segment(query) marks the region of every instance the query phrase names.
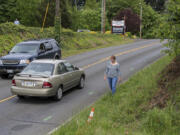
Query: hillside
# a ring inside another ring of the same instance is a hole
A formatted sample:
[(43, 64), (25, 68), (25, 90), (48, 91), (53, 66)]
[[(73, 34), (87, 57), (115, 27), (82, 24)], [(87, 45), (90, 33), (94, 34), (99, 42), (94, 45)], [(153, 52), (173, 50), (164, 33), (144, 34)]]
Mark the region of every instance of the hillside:
[[(67, 57), (67, 56), (87, 51), (94, 49), (116, 45), (124, 44), (127, 43), (132, 42), (134, 41), (126, 37), (124, 40), (124, 37), (119, 35), (104, 34), (103, 36), (102, 34), (95, 32), (85, 33), (81, 33), (73, 32), (72, 30), (68, 29), (63, 29), (62, 31), (62, 35), (61, 39), (62, 41), (61, 45), (63, 54), (63, 57)], [(45, 28), (43, 32), (40, 32), (41, 29), (36, 27), (26, 27), (22, 25), (15, 25), (12, 23), (3, 23), (5, 24), (0, 24), (0, 55), (3, 55), (7, 53), (15, 44), (20, 42), (24, 40), (30, 39), (49, 38), (54, 38), (54, 31), (53, 27), (47, 28)]]

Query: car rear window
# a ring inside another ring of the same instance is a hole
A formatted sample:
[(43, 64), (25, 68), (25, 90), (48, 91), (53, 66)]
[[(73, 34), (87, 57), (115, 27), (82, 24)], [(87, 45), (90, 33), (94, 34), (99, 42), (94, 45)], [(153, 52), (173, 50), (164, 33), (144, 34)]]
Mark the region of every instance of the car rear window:
[(45, 75), (49, 76), (53, 74), (54, 66), (54, 64), (46, 63), (32, 63), (28, 65), (21, 73), (23, 74), (38, 75)]

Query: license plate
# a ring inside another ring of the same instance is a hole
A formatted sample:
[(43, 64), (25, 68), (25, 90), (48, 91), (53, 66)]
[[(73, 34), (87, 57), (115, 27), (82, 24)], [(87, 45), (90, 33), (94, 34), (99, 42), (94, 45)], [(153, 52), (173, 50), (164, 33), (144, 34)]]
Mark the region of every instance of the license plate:
[(7, 73), (13, 73), (13, 70), (7, 70)]
[(35, 87), (36, 86), (35, 82), (27, 81), (22, 81), (21, 85), (22, 83), (22, 86), (29, 87)]

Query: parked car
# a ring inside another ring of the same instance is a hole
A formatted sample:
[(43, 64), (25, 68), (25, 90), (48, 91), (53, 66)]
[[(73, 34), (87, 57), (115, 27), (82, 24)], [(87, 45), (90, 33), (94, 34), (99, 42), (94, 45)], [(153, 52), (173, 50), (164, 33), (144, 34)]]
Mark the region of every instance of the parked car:
[(6, 78), (10, 75), (9, 74), (13, 75), (17, 73), (19, 73), (31, 62), (36, 59), (53, 59), (51, 58), (60, 59), (61, 57), (61, 50), (59, 47), (58, 43), (53, 39), (41, 39), (39, 40), (30, 40), (22, 42), (14, 46), (10, 52), (7, 55), (0, 58), (0, 75), (2, 78)]
[(89, 32), (87, 33), (92, 32), (90, 30), (86, 29), (78, 29), (77, 32)]
[(14, 76), (13, 80), (12, 81), (12, 85), (11, 90), (12, 94), (16, 95), (20, 98), (22, 98), (25, 96), (46, 97), (53, 97), (57, 100), (60, 100), (62, 97), (63, 92), (64, 92), (72, 88), (77, 86), (82, 89), (83, 87), (84, 89), (85, 81), (85, 74), (83, 70), (79, 68), (74, 66), (68, 62), (64, 60), (36, 60), (32, 62), (31, 62), (22, 72)]

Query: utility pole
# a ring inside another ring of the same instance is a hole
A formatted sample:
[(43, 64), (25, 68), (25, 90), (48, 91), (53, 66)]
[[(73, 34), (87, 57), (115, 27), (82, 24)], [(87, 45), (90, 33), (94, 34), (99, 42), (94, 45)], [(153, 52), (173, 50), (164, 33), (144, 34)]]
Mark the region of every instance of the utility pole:
[(55, 16), (57, 17), (55, 18), (60, 17), (60, 0), (56, 0), (56, 15)]
[(61, 21), (60, 8), (60, 0), (56, 0), (55, 16), (55, 38), (60, 44), (60, 40), (61, 28)]
[(124, 36), (126, 32), (126, 16), (124, 16)]
[(142, 5), (142, 1), (140, 1), (140, 40), (142, 37), (142, 16), (143, 12)]
[(102, 0), (102, 5), (101, 18), (101, 33), (104, 34), (105, 32), (106, 18), (106, 0)]

